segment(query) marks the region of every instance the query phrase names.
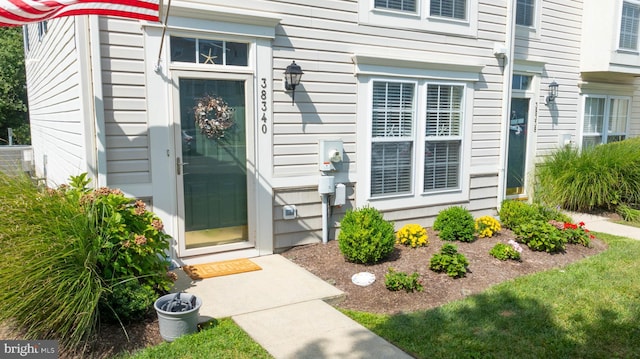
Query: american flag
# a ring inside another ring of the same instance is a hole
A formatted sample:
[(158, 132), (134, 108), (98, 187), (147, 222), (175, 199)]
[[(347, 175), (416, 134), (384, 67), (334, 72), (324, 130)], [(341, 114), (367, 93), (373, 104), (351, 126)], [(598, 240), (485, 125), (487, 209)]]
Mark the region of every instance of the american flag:
[(85, 15), (104, 15), (138, 19), (152, 21), (158, 21), (159, 17), (159, 0), (45, 0), (0, 0), (0, 26), (17, 26), (64, 16)]

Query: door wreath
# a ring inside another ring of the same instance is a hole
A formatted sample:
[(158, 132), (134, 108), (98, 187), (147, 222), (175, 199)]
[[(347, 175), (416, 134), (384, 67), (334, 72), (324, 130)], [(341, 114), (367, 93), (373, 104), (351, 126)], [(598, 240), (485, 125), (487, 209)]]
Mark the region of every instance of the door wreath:
[(197, 105), (194, 107), (195, 119), (196, 124), (200, 129), (201, 133), (210, 139), (219, 140), (224, 138), (226, 131), (230, 129), (234, 124), (233, 117), (233, 109), (220, 97), (206, 95), (196, 101)]

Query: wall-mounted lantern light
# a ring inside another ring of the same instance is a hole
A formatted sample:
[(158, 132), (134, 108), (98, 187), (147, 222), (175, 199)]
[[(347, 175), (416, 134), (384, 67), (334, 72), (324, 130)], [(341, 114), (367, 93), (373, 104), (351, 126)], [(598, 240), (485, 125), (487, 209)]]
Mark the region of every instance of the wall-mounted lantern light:
[(546, 98), (546, 104), (548, 105), (554, 102), (558, 95), (558, 91), (559, 87), (558, 83), (555, 81), (553, 81), (549, 84), (548, 89), (548, 95)]
[(295, 88), (300, 84), (300, 80), (303, 72), (300, 66), (295, 63), (295, 61), (291, 61), (293, 62), (289, 65), (288, 65), (284, 73), (285, 77), (285, 89), (288, 91), (292, 91), (292, 104), (294, 103), (295, 93)]

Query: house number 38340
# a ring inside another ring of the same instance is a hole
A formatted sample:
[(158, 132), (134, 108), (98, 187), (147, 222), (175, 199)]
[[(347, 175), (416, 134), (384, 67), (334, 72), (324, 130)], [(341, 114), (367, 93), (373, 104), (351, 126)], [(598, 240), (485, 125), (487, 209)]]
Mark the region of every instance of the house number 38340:
[(261, 133), (266, 134), (268, 130), (267, 121), (267, 109), (268, 111), (267, 104), (267, 78), (261, 78), (260, 91), (260, 104), (261, 102), (260, 110), (261, 114), (260, 122), (262, 122), (261, 127)]

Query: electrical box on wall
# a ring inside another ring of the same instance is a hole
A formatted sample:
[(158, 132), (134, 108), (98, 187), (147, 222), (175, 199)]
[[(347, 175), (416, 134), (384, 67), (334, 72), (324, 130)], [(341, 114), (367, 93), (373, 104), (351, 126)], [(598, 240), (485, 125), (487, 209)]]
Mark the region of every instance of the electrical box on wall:
[(343, 161), (343, 144), (342, 140), (319, 140), (319, 170), (325, 172), (337, 171), (335, 165)]
[(295, 219), (297, 216), (297, 209), (295, 205), (286, 205), (284, 206), (283, 207), (283, 219), (287, 220), (291, 219)]
[(321, 195), (330, 194), (336, 193), (335, 192), (335, 181), (333, 176), (320, 176), (319, 181), (318, 190)]

